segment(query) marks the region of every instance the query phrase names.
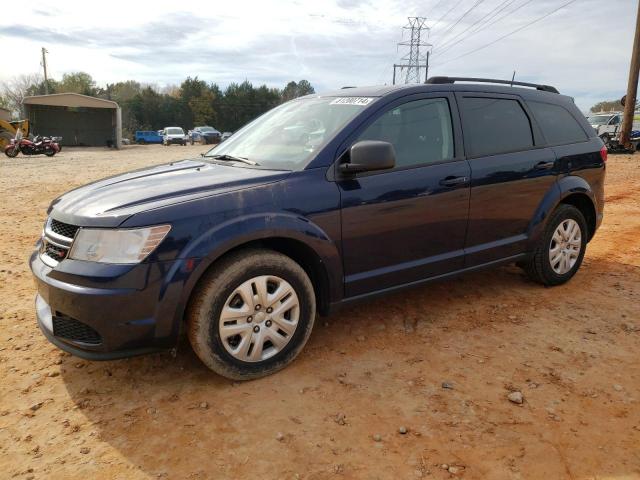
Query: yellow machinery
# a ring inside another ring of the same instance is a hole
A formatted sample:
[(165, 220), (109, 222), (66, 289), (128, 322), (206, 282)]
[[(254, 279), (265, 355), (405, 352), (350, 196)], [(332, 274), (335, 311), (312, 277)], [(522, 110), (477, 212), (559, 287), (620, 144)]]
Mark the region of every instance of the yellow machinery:
[(30, 128), (28, 120), (23, 120), (10, 122), (0, 119), (0, 151), (4, 149), (4, 147), (10, 143), (10, 140), (14, 138), (18, 129), (20, 129), (24, 138), (28, 137)]

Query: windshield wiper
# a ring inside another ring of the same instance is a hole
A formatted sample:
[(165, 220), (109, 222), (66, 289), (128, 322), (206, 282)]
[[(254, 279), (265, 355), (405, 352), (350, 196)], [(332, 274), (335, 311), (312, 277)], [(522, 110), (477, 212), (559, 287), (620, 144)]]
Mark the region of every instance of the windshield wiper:
[(219, 155), (204, 156), (207, 158), (211, 158), (216, 160), (229, 161), (234, 161), (243, 163), (248, 164), (254, 166), (259, 166), (259, 164), (244, 157), (235, 156), (227, 154), (217, 154)]

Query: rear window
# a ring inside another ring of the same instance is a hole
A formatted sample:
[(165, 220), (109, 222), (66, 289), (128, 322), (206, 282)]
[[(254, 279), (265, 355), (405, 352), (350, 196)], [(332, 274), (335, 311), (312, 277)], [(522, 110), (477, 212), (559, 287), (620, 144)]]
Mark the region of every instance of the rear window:
[(477, 98), (465, 97), (461, 103), (465, 141), (469, 155), (473, 157), (494, 155), (503, 153), (526, 150), (533, 147), (533, 137), (529, 118), (518, 101), (509, 99), (484, 98)]
[(527, 102), (541, 129), (548, 143), (552, 145), (556, 145), (583, 142), (589, 138), (577, 121), (568, 110), (561, 106), (547, 103), (532, 101)]

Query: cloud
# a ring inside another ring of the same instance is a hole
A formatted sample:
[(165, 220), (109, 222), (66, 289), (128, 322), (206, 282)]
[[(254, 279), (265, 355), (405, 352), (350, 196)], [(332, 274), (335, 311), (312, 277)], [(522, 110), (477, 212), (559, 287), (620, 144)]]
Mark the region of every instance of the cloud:
[[(179, 82), (190, 74), (226, 86), (229, 82), (247, 80), (280, 87), (288, 80), (306, 78), (320, 91), (338, 88), (344, 85), (367, 85), (391, 82), (392, 67), (406, 52), (396, 45), (401, 39), (407, 15), (425, 15), (438, 0), (336, 0), (322, 3), (306, 1), (261, 2), (257, 0), (237, 0), (213, 6), (201, 2), (177, 4), (168, 0), (156, 0), (153, 8), (133, 2), (111, 0), (109, 7), (97, 15), (94, 9), (79, 0), (70, 0), (61, 5), (52, 0), (40, 0), (32, 17), (26, 5), (22, 24), (0, 26), (0, 36), (7, 51), (20, 51), (23, 59), (33, 58), (31, 62), (21, 62), (25, 71), (0, 71), (0, 78), (36, 70), (40, 46), (48, 47), (51, 74), (55, 77), (69, 71), (86, 70), (100, 83), (131, 79), (163, 85)], [(478, 49), (542, 16), (563, 4), (565, 0), (517, 0), (501, 14), (515, 11), (474, 35), (467, 35), (486, 22), (478, 21), (501, 4), (502, 0), (486, 0), (462, 19), (461, 15), (474, 4), (474, 0), (465, 0), (430, 32), (429, 41), (434, 44), (430, 74), (510, 78), (515, 69), (518, 79), (555, 85), (564, 93), (574, 96), (583, 110), (604, 98), (618, 98), (625, 92), (636, 7), (627, 0), (608, 0), (608, 10), (618, 12), (617, 16), (603, 15), (600, 0), (579, 0), (562, 10), (485, 48)], [(438, 49), (456, 36), (464, 41), (440, 54)], [(430, 14), (437, 20), (449, 7), (450, 2), (443, 3)], [(44, 22), (42, 15), (51, 15)]]
[(207, 20), (183, 13), (176, 13), (164, 20), (152, 22), (135, 29), (129, 28), (74, 28), (63, 33), (57, 28), (22, 25), (16, 25), (0, 26), (0, 35), (56, 44), (75, 46), (87, 46), (103, 48), (161, 48), (168, 44), (180, 44), (189, 38), (215, 26), (220, 20), (211, 19)]

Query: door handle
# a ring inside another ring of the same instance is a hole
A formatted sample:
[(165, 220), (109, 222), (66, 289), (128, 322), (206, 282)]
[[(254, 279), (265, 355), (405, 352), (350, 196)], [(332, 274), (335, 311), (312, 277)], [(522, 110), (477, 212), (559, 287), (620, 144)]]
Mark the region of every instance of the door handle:
[(464, 176), (449, 176), (439, 181), (440, 186), (452, 187), (468, 183), (469, 179), (468, 177)]
[(535, 169), (540, 170), (548, 170), (553, 168), (555, 164), (555, 161), (540, 161), (540, 162), (536, 164)]

